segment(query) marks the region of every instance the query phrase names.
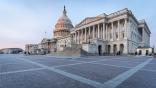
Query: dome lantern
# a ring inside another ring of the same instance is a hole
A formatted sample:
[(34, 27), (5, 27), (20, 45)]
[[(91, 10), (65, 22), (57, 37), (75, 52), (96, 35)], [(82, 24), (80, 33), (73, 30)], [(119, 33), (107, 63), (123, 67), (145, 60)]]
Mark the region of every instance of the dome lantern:
[(67, 16), (66, 15), (66, 13), (67, 13), (64, 5), (63, 15)]

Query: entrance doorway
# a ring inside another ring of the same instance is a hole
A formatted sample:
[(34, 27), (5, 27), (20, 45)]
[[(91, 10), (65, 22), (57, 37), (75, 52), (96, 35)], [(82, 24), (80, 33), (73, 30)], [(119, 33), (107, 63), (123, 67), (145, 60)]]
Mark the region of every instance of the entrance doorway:
[(122, 55), (124, 50), (124, 45), (122, 44), (120, 44), (120, 50), (119, 55)]
[(109, 55), (110, 54), (111, 46), (110, 45), (106, 45), (106, 54)]
[(102, 55), (102, 46), (100, 44), (98, 47), (98, 54), (101, 55)]
[(139, 51), (139, 55), (142, 55), (142, 51), (140, 49)]
[(116, 43), (113, 47), (113, 54), (116, 55), (117, 53), (117, 47)]
[(150, 54), (149, 53), (148, 49), (147, 51), (146, 49), (146, 55)]

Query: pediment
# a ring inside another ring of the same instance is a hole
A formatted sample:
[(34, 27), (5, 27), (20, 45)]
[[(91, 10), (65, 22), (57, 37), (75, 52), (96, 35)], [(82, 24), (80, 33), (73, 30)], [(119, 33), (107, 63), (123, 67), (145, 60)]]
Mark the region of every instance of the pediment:
[(103, 17), (88, 17), (86, 18), (80, 22), (80, 23), (75, 26), (78, 27), (79, 27), (87, 24), (93, 22), (102, 18)]

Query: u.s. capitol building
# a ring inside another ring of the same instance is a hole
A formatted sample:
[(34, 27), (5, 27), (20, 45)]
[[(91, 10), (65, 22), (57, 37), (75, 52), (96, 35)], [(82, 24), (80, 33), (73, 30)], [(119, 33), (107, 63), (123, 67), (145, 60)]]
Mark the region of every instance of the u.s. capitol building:
[(55, 25), (55, 30), (54, 28), (53, 33), (54, 35), (52, 39), (49, 39), (45, 38), (38, 44), (27, 44), (25, 47), (27, 52), (36, 54), (41, 52), (55, 54), (62, 53), (71, 54), (78, 53), (82, 54), (103, 55), (118, 55), (137, 54), (143, 54), (141, 53), (151, 54), (152, 52), (152, 48), (150, 48), (150, 35), (151, 33), (148, 26), (145, 21), (146, 20), (137, 20), (131, 11), (126, 8), (122, 10), (109, 14), (104, 13), (97, 16), (91, 17), (87, 17), (79, 23), (74, 27), (70, 19), (68, 18), (66, 8), (65, 10), (65, 6), (64, 9), (61, 17), (60, 17)]

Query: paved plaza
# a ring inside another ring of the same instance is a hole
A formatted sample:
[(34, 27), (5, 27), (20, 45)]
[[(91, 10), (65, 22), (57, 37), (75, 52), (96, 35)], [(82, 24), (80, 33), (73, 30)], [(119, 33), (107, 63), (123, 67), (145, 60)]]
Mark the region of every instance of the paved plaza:
[(100, 56), (72, 57), (65, 57), (43, 56), (35, 56), (13, 55), (7, 55), (3, 54), (5, 55), (0, 55), (0, 88), (156, 88), (156, 59), (151, 57), (139, 56), (127, 56), (129, 57), (123, 56)]

